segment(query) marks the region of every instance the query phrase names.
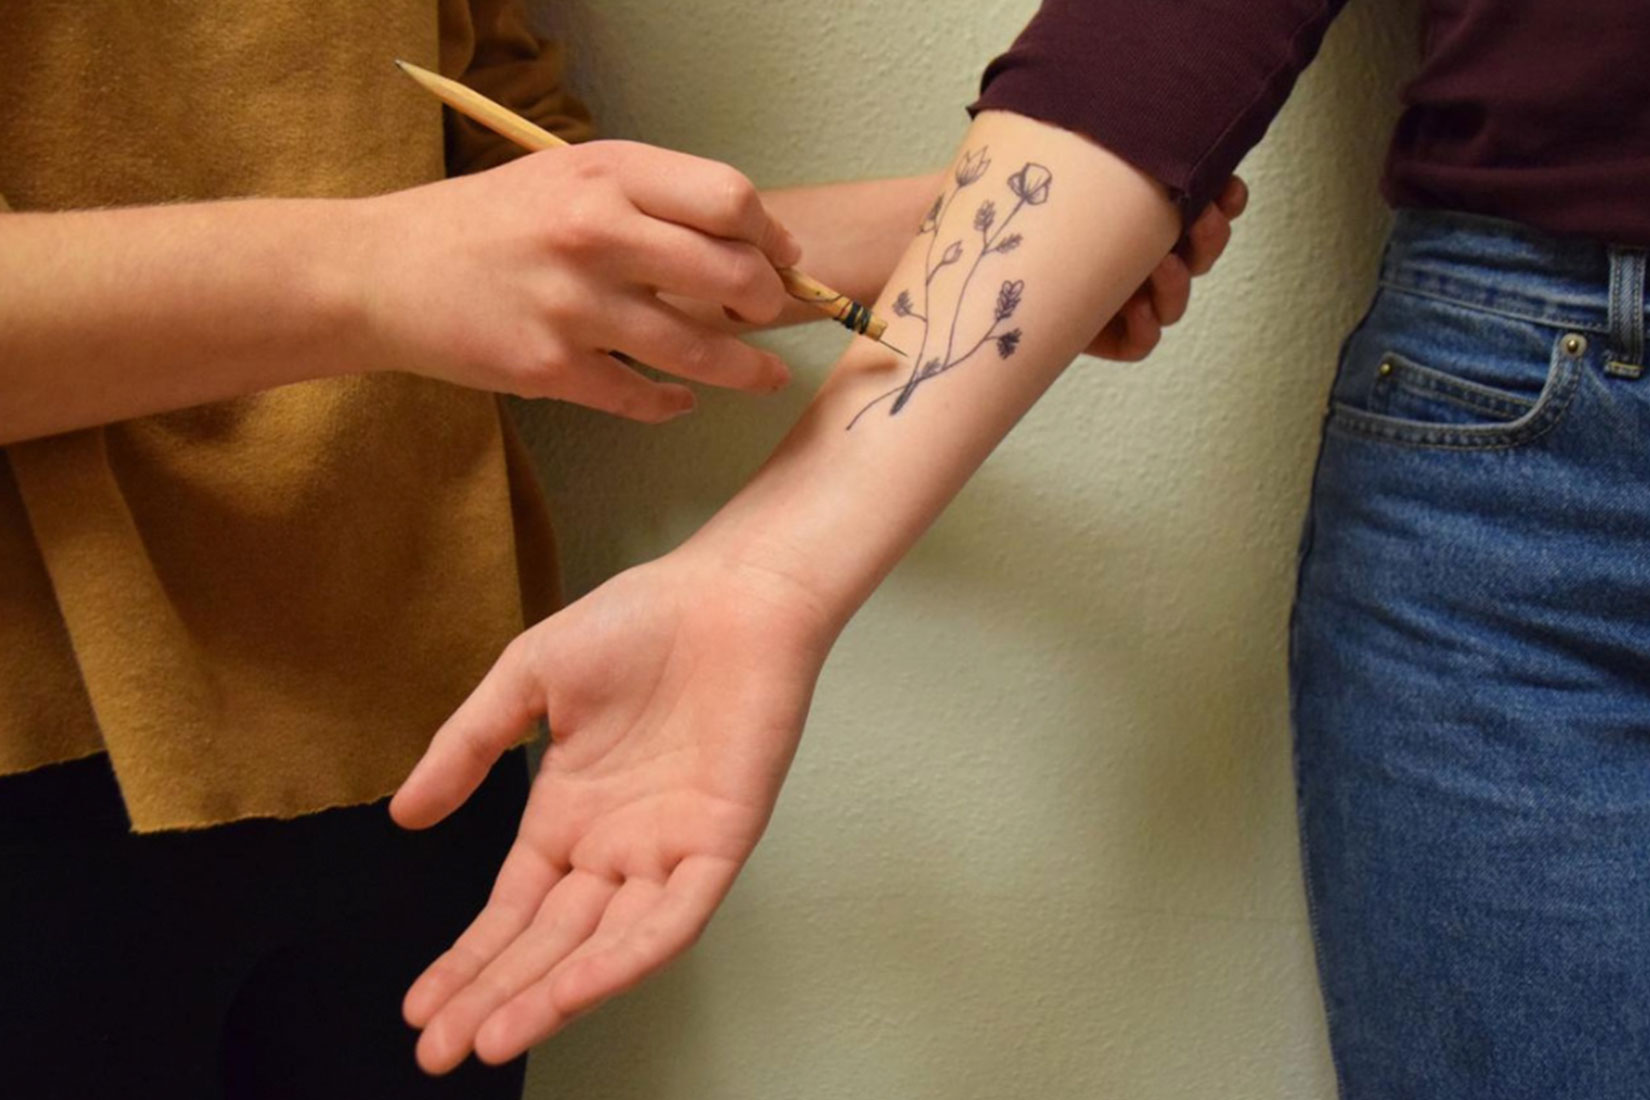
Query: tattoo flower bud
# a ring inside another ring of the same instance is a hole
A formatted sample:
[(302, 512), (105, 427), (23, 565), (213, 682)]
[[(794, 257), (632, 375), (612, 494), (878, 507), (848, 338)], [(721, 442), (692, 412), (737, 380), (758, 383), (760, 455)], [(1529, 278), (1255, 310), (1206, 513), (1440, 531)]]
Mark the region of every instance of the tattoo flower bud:
[(1021, 330), (1017, 328), (996, 337), (996, 347), (1000, 358), (1006, 359), (1012, 356), (1017, 349), (1021, 336)]
[(891, 307), (894, 314), (900, 317), (906, 317), (911, 315), (913, 311), (913, 305), (908, 291), (902, 290), (897, 296)]
[(1024, 167), (1009, 177), (1008, 184), (1011, 191), (1024, 202), (1030, 205), (1039, 205), (1047, 201), (1052, 176), (1050, 170), (1041, 165), (1028, 162)]
[(935, 231), (937, 227), (937, 222), (943, 207), (943, 195), (937, 197), (925, 215), (919, 227), (918, 235)]
[(976, 213), (973, 224), (974, 229), (982, 233), (987, 232), (994, 223), (996, 210), (994, 202), (988, 199), (981, 204)]
[(952, 264), (957, 262), (961, 259), (963, 248), (961, 241), (956, 241), (948, 246), (942, 256), (942, 264)]
[(963, 161), (955, 170), (954, 177), (959, 187), (965, 187), (977, 181), (984, 176), (990, 165), (987, 148), (982, 148), (974, 152), (965, 154)]

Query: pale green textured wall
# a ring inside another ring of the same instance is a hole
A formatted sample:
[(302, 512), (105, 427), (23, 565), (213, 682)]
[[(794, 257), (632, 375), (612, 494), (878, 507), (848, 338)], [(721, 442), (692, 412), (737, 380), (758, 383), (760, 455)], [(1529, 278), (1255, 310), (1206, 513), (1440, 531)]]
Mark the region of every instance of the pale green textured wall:
[[(595, 1100), (1082, 1097), (1319, 1100), (1333, 1093), (1298, 871), (1286, 712), (1284, 641), (1296, 536), (1337, 343), (1367, 296), (1384, 216), (1373, 183), (1414, 23), (1408, 5), (1364, 1), (1348, 12), (1271, 136), (1244, 166), (1255, 200), (1221, 269), (1197, 285), (1191, 315), (1143, 366), (1080, 361), (1008, 441), (847, 631), (826, 670), (802, 750), (768, 837), (699, 947), (667, 974), (549, 1042), (533, 1059), (529, 1097)], [(978, 71), (1035, 9), (1032, 0), (951, 0), (903, 7), (865, 0), (563, 0), (540, 14), (576, 48), (575, 75), (609, 132), (727, 159), (766, 185), (911, 172), (941, 165), (961, 134)], [(799, 371), (792, 393), (760, 402), (705, 393), (696, 416), (649, 429), (554, 405), (520, 409), (559, 519), (571, 593), (674, 545), (738, 486), (777, 439), (846, 340), (839, 330), (816, 326), (773, 339)]]

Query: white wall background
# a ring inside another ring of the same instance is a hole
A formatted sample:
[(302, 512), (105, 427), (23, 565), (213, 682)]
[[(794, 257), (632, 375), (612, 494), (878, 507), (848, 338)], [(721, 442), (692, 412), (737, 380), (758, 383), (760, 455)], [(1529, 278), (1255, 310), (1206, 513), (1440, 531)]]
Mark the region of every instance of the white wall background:
[[(1365, 304), (1385, 217), (1374, 185), (1413, 35), (1412, 5), (1361, 0), (1346, 14), (1271, 135), (1242, 168), (1255, 196), (1225, 261), (1195, 288), (1192, 312), (1145, 365), (1075, 364), (848, 629), (827, 667), (801, 753), (767, 838), (697, 950), (661, 978), (576, 1025), (534, 1054), (528, 1096), (585, 1100), (1084, 1097), (1318, 1100), (1334, 1095), (1297, 865), (1283, 648), (1295, 542), (1338, 341)], [(962, 134), (979, 71), (1035, 10), (1033, 0), (946, 0), (908, 7), (866, 0), (553, 0), (539, 14), (574, 50), (575, 77), (608, 132), (729, 160), (766, 185), (909, 173), (943, 165)], [(847, 337), (819, 324), (771, 338), (799, 373), (791, 393), (759, 403), (706, 391), (694, 417), (647, 429), (560, 405), (518, 406), (558, 517), (571, 596), (676, 544), (733, 491), (779, 438)]]

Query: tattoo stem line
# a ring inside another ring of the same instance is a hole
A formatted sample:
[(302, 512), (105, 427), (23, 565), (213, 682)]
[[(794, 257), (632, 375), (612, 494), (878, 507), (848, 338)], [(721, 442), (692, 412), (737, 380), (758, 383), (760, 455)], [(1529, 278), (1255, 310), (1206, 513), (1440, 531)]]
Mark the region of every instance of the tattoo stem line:
[(939, 235), (939, 227), (944, 221), (952, 203), (961, 191), (960, 186), (942, 201), (936, 199), (936, 210), (933, 215), (933, 223), (928, 230), (932, 234), (927, 249), (925, 259), (925, 277), (923, 287), (923, 334), (917, 355), (913, 359), (912, 377), (914, 378), (926, 353), (929, 330), (927, 316), (931, 309), (930, 288), (933, 279), (939, 268), (933, 265), (933, 251)]
[[(991, 253), (998, 238), (1025, 204), (1025, 200), (1021, 198), (988, 239), (986, 229), (981, 229), (982, 247), (965, 277), (958, 294), (959, 304), (966, 298), (969, 285), (984, 259)], [(946, 344), (945, 361), (950, 363), (961, 309), (953, 313)]]

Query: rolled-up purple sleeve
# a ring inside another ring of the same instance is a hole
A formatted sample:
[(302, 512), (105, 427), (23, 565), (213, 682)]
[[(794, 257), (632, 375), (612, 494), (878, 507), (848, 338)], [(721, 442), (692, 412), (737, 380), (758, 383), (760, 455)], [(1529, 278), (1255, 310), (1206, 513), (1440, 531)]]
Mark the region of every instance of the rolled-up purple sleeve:
[(981, 94), (969, 111), (1007, 110), (1083, 134), (1168, 186), (1188, 224), (1216, 194), (1247, 151), (1257, 144), (1320, 46), (1325, 31), (1346, 0), (1047, 0), (1008, 51), (995, 59), (984, 72)]

